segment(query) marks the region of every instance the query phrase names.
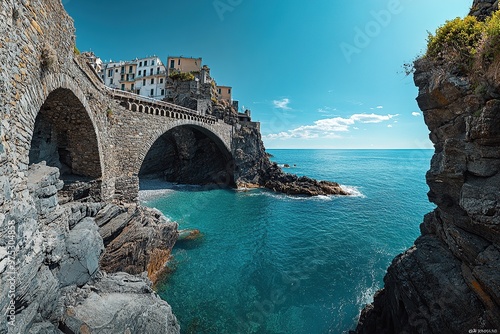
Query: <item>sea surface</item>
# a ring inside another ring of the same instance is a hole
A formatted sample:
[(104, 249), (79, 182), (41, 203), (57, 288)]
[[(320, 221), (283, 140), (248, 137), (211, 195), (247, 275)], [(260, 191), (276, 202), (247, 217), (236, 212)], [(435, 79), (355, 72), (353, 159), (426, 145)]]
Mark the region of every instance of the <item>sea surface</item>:
[(180, 241), (174, 248), (173, 259), (169, 265), (172, 271), (156, 288), (160, 296), (169, 302), (180, 322), (182, 333), (344, 333), (354, 328), (361, 309), (372, 300), (374, 293), (383, 286), (383, 275), (394, 256), (411, 246), (418, 235), (423, 216), (435, 207), (428, 201), (425, 174), (429, 167), (432, 150), (269, 150), (277, 164), (288, 164), (292, 166), (287, 172), (338, 182), (354, 193), (348, 197), (322, 196), (313, 198), (293, 197), (262, 190), (240, 191), (168, 184), (152, 180), (142, 182), (141, 199), (145, 205), (159, 209), (170, 219), (179, 223), (179, 229), (199, 229), (203, 235), (198, 240)]

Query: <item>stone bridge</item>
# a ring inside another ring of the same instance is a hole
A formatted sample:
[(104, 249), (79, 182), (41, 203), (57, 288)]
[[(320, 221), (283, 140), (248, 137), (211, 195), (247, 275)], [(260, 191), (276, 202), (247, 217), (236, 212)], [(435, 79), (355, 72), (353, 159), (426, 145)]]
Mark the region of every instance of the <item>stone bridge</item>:
[(25, 172), (30, 164), (42, 161), (60, 168), (62, 177), (68, 180), (93, 180), (93, 193), (105, 201), (111, 199), (132, 201), (137, 197), (139, 186), (139, 175), (166, 173), (174, 180), (184, 182), (233, 184), (233, 135), (239, 125), (226, 124), (223, 120), (172, 104), (105, 87), (95, 72), (83, 58), (75, 54), (75, 33), (72, 21), (63, 8), (60, 0), (25, 1), (12, 8), (4, 2), (0, 5), (0, 17), (9, 27), (9, 33), (0, 30), (0, 47), (8, 51), (0, 53), (0, 90), (2, 115), (0, 157), (11, 190), (16, 193), (26, 188)]

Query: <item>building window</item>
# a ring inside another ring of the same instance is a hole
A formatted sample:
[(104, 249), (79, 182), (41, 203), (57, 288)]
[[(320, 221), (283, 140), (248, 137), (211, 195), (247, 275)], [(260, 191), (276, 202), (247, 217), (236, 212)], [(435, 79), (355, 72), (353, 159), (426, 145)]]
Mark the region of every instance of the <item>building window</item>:
[(172, 59), (170, 61), (170, 67), (171, 69), (175, 68), (175, 61), (176, 60)]
[(108, 77), (112, 77), (113, 74), (113, 70), (109, 70), (108, 73)]
[(129, 73), (133, 73), (133, 66), (129, 66)]
[(158, 83), (163, 84), (164, 80), (163, 78), (160, 78), (160, 82)]
[(138, 74), (138, 76), (141, 76), (142, 72), (143, 71), (139, 71)]
[(146, 79), (143, 79), (143, 86), (147, 85), (146, 84)]
[(125, 72), (125, 68), (123, 65), (121, 68), (121, 73), (124, 73)]
[(142, 67), (142, 62), (140, 62), (139, 65), (139, 67)]
[(155, 62), (153, 59), (151, 62), (151, 66), (154, 66)]
[(181, 65), (181, 59), (178, 59), (178, 65)]
[(116, 68), (115, 73), (118, 73), (118, 69), (117, 70)]
[(110, 85), (113, 85), (113, 78), (111, 78), (110, 81)]
[(123, 81), (124, 79), (124, 75), (122, 73), (121, 78), (120, 80)]
[(154, 94), (154, 89), (151, 89), (150, 94), (150, 96), (153, 96)]
[(125, 84), (122, 84), (121, 86), (121, 90), (125, 90)]
[(151, 79), (151, 84), (154, 84), (154, 78)]
[(131, 89), (133, 92), (134, 88), (134, 84), (131, 84)]
[(163, 89), (162, 88), (161, 93), (162, 96), (165, 95), (165, 90)]
[(137, 95), (140, 95), (140, 90), (139, 88), (136, 92)]
[(218, 92), (219, 95), (220, 93), (221, 95), (222, 91), (219, 87)]
[(147, 61), (148, 60), (144, 61), (144, 66), (147, 66)]
[(151, 67), (150, 71), (150, 75), (153, 75), (153, 71), (154, 71)]
[(228, 89), (228, 94), (231, 94), (231, 89)]

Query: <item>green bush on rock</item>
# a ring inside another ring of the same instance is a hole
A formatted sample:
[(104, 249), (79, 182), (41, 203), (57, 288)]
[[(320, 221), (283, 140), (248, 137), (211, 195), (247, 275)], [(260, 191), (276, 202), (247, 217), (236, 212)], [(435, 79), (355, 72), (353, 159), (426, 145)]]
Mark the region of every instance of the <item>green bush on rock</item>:
[[(437, 29), (435, 34), (429, 34), (428, 40), (427, 51), (423, 58), (432, 62), (436, 61), (452, 72), (461, 73), (468, 76), (474, 83), (475, 90), (478, 95), (483, 95), (492, 90), (500, 90), (500, 46), (500, 9), (482, 22), (473, 16), (469, 16), (448, 21), (442, 26)], [(408, 64), (404, 67), (407, 74), (411, 74), (414, 68)]]
[(437, 59), (442, 58), (446, 60), (450, 60), (469, 61), (475, 54), (484, 30), (484, 23), (477, 21), (476, 17), (468, 16), (463, 19), (457, 18), (451, 21), (447, 21), (444, 25), (438, 28), (435, 35), (429, 34), (428, 41), (428, 47), (426, 57)]

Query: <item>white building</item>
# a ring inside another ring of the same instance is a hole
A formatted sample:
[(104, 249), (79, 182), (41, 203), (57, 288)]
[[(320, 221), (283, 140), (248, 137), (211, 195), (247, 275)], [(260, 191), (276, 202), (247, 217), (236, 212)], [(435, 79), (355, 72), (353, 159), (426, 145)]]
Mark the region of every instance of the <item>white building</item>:
[(101, 76), (105, 85), (111, 88), (122, 90), (157, 99), (164, 99), (166, 95), (165, 87), (166, 83), (166, 68), (158, 57), (154, 56), (150, 57), (124, 62), (110, 62), (102, 64)]
[(166, 68), (158, 57), (154, 56), (153, 57), (143, 58), (135, 61), (137, 68), (135, 91), (138, 95), (148, 96), (157, 99), (161, 99), (165, 98), (166, 76)]

